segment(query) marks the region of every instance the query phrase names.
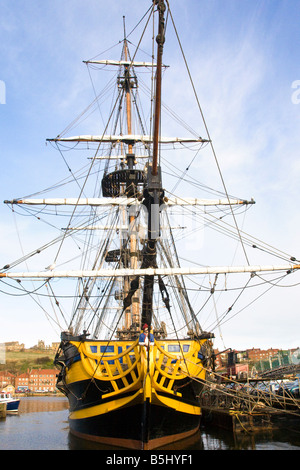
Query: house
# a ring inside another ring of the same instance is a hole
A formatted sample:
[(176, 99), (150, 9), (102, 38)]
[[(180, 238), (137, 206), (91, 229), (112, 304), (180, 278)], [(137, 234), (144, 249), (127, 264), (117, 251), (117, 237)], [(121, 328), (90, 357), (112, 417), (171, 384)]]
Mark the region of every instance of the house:
[(251, 348), (253, 349), (248, 349), (247, 352), (248, 360), (254, 362), (258, 362), (261, 360), (268, 360), (268, 359), (278, 355), (279, 351), (279, 349), (275, 349), (271, 348), (266, 350), (262, 350), (259, 348)]
[(33, 392), (40, 391), (47, 391), (51, 392), (55, 391), (58, 372), (58, 369), (32, 369), (29, 374), (29, 378), (28, 385), (29, 389)]
[(14, 385), (14, 381), (15, 377), (14, 375), (7, 371), (0, 371), (0, 391), (4, 388), (9, 385)]
[(7, 385), (6, 387), (2, 389), (2, 392), (9, 394), (14, 395), (15, 391), (15, 387), (12, 385)]
[(20, 344), (18, 341), (13, 341), (11, 342), (5, 342), (4, 344), (7, 352), (8, 351), (23, 351), (25, 348), (25, 344), (23, 343)]
[(15, 378), (15, 387), (17, 391), (28, 390), (29, 390), (29, 370), (28, 372), (20, 374), (18, 374)]
[(248, 377), (249, 375), (249, 365), (244, 363), (236, 363), (228, 366), (227, 371), (228, 376), (231, 377), (235, 377), (238, 379), (243, 379)]
[(29, 371), (29, 368), (28, 371), (24, 373), (19, 374), (16, 376), (6, 371), (0, 371), (0, 388), (1, 390), (9, 385), (14, 385), (17, 391), (28, 390), (33, 392), (40, 391), (47, 391), (52, 392), (56, 390), (56, 383), (57, 379), (58, 371), (57, 369), (33, 369)]

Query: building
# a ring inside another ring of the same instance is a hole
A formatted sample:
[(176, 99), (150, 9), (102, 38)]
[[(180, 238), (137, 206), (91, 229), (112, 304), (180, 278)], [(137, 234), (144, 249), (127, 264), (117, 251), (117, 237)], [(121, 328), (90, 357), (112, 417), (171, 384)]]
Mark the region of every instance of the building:
[(247, 352), (248, 360), (252, 362), (258, 362), (262, 360), (267, 360), (275, 356), (278, 356), (279, 350), (280, 349), (275, 349), (271, 348), (266, 350), (262, 350), (259, 348), (251, 348), (253, 349), (249, 349), (245, 352)]
[(300, 348), (296, 348), (298, 349), (291, 350), (291, 362), (294, 364), (300, 364)]
[(222, 359), (220, 353), (218, 349), (214, 349), (214, 360), (215, 368), (216, 370), (221, 368), (223, 364), (222, 363)]
[(25, 391), (29, 390), (29, 372), (28, 372), (17, 375), (15, 378), (15, 386), (16, 390), (21, 391)]
[(4, 344), (7, 352), (8, 351), (23, 351), (25, 349), (25, 345), (26, 344), (22, 343), (20, 345), (18, 341), (15, 341), (11, 342), (5, 342)]
[(56, 369), (32, 369), (30, 372), (29, 369), (26, 373), (18, 374), (15, 378), (15, 386), (16, 390), (20, 391), (24, 390), (28, 390), (32, 392), (41, 391), (54, 392), (56, 389), (56, 385), (58, 370)]
[(249, 375), (249, 365), (245, 363), (233, 363), (235, 364), (228, 365), (227, 371), (227, 375), (230, 377), (234, 377), (238, 379), (243, 379), (248, 377)]
[(13, 395), (15, 394), (15, 387), (12, 385), (7, 385), (6, 387), (2, 389), (2, 392)]
[(60, 344), (60, 342), (52, 342), (52, 344), (50, 345), (46, 345), (44, 340), (38, 340), (37, 344), (30, 348), (30, 349), (44, 351), (53, 351), (57, 350)]
[(29, 380), (28, 384), (29, 386), (29, 390), (33, 392), (40, 391), (47, 391), (51, 392), (55, 391), (58, 372), (58, 369), (32, 369), (29, 374)]
[(14, 375), (7, 371), (0, 371), (0, 391), (2, 390), (9, 385), (14, 385), (14, 381), (15, 377)]

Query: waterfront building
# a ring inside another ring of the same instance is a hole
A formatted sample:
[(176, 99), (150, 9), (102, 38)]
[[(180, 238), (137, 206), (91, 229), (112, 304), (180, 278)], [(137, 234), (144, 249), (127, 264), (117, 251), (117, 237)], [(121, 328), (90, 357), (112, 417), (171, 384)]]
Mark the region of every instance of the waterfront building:
[(15, 386), (16, 390), (20, 391), (24, 390), (29, 390), (29, 372), (25, 372), (27, 373), (18, 374), (15, 378)]
[(47, 392), (54, 392), (56, 389), (56, 383), (58, 371), (57, 369), (33, 369), (25, 373), (19, 374), (15, 377), (15, 386), (16, 390), (20, 391), (25, 390), (29, 390), (32, 392), (40, 391)]
[(278, 356), (279, 350), (280, 349), (276, 349), (270, 348), (266, 350), (262, 350), (259, 348), (251, 348), (253, 349), (248, 349), (246, 350), (248, 358), (249, 361), (254, 362), (258, 362), (262, 360), (268, 360), (268, 359), (273, 357)]
[(45, 391), (54, 392), (56, 388), (56, 383), (58, 371), (57, 369), (32, 369), (29, 374), (29, 387), (30, 391), (34, 392), (39, 391)]

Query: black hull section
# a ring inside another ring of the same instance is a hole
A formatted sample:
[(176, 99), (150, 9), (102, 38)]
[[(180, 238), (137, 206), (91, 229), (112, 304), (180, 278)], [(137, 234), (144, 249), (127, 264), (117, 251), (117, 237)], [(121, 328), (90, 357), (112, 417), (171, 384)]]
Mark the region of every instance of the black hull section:
[(179, 412), (171, 408), (159, 406), (145, 402), (144, 405), (136, 405), (113, 411), (104, 414), (86, 418), (78, 419), (69, 419), (70, 432), (81, 438), (109, 445), (130, 449), (156, 449), (169, 443), (183, 439), (192, 435), (198, 431), (200, 424), (200, 416), (196, 415)]
[[(113, 390), (109, 383), (97, 380), (92, 381), (88, 380), (84, 380), (67, 385), (58, 385), (59, 390), (66, 395), (69, 401), (69, 408), (71, 412), (80, 410), (88, 408), (109, 402), (111, 400), (108, 398), (103, 400), (101, 395), (112, 392)], [(127, 394), (131, 396), (131, 393)]]
[[(59, 390), (66, 395), (69, 401), (69, 408), (71, 412), (86, 409), (98, 405), (111, 402), (111, 398), (102, 398), (102, 395), (113, 391), (112, 387), (107, 382), (95, 380), (92, 383), (89, 379), (84, 381), (76, 382), (67, 386), (65, 385), (58, 385)], [(177, 398), (174, 395), (173, 398), (193, 406), (199, 407), (199, 400), (198, 398), (203, 388), (203, 384), (196, 382), (191, 383), (189, 378), (186, 378), (179, 382), (179, 386), (182, 393), (182, 398)], [(121, 397), (129, 397), (134, 395), (135, 391), (131, 391), (118, 396)], [(161, 396), (170, 397), (170, 395), (165, 393), (161, 393)], [(162, 412), (167, 408), (161, 406)]]

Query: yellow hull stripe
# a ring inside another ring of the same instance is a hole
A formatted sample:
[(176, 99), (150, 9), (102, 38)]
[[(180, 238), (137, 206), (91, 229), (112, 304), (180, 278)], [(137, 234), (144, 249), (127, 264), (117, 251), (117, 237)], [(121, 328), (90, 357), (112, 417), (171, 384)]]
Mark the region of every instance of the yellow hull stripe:
[(171, 408), (179, 412), (196, 415), (200, 415), (201, 413), (201, 408), (193, 405), (187, 404), (179, 400), (175, 400), (175, 399), (169, 397), (165, 397), (157, 394), (155, 390), (153, 390), (155, 398), (152, 399), (152, 403), (155, 404), (159, 405), (163, 405), (166, 407)]
[(75, 411), (70, 413), (69, 419), (81, 419), (88, 418), (107, 413), (126, 406), (130, 403), (131, 405), (135, 402), (142, 402), (142, 400), (136, 399), (141, 395), (143, 391), (139, 389), (133, 396), (121, 398), (117, 400), (111, 400), (106, 403), (87, 408), (80, 410)]
[[(120, 398), (116, 400), (113, 400), (106, 403), (87, 408), (80, 410), (75, 411), (70, 413), (69, 418), (72, 419), (81, 419), (88, 418), (107, 413), (118, 409), (124, 407), (128, 406), (132, 406), (136, 404), (143, 404), (143, 389), (141, 389), (136, 393), (129, 397)], [(152, 398), (151, 402), (155, 405), (171, 408), (179, 412), (196, 415), (201, 415), (201, 408), (193, 405), (187, 404), (169, 397), (165, 397), (158, 394), (152, 388)]]

